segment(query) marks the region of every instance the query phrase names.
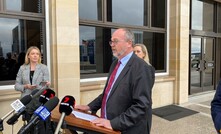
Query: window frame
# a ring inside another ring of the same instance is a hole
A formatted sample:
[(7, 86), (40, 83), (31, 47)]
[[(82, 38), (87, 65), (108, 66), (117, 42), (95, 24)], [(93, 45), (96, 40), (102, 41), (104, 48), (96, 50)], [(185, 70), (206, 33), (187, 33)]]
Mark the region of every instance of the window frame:
[[(111, 28), (111, 29), (123, 27), (128, 28), (132, 30), (139, 30), (143, 32), (163, 33), (165, 34), (165, 56), (165, 62), (164, 69), (162, 70), (156, 70), (156, 75), (160, 75), (159, 76), (168, 74), (169, 61), (168, 57), (169, 59), (169, 39), (168, 41), (169, 35), (169, 24), (169, 20), (167, 19), (169, 15), (169, 10), (168, 12), (169, 6), (169, 0), (165, 0), (165, 28), (152, 27), (151, 24), (151, 1), (154, 1), (152, 0), (146, 0), (147, 4), (148, 11), (147, 20), (147, 26), (141, 26), (124, 24), (120, 24), (109, 22), (107, 20), (107, 8), (106, 3), (107, 5), (107, 0), (103, 0), (102, 3), (102, 18), (104, 18), (100, 21), (91, 20), (81, 19), (79, 15), (79, 26), (89, 26), (96, 27)], [(95, 77), (89, 77), (91, 76), (85, 77), (84, 76), (80, 79), (95, 79), (95, 81), (98, 77), (98, 79), (107, 78), (103, 76), (105, 76), (105, 73), (103, 73), (99, 76)], [(85, 74), (80, 74), (80, 76), (84, 75)], [(146, 10), (145, 8), (144, 10)], [(107, 74), (106, 75), (107, 77)]]
[[(48, 8), (48, 3), (44, 0), (42, 0), (42, 13), (36, 13), (28, 12), (20, 11), (22, 12), (7, 10), (6, 11), (4, 7), (6, 3), (6, 0), (0, 0), (0, 18), (13, 19), (17, 19), (27, 21), (40, 21), (38, 22), (42, 23), (42, 32), (43, 36), (42, 40), (43, 46), (42, 45), (43, 53), (43, 60), (46, 65), (51, 61), (49, 61), (50, 59), (49, 57), (50, 53), (49, 46), (46, 44), (49, 44), (49, 39), (47, 39), (49, 33), (45, 30), (49, 27), (47, 22), (48, 18), (47, 17), (49, 16), (45, 16), (48, 14), (45, 12)], [(14, 89), (14, 84), (10, 85), (16, 81), (14, 80), (7, 80), (5, 81), (0, 81), (0, 90), (9, 89)], [(50, 73), (50, 65), (48, 65), (49, 71)], [(8, 83), (10, 84), (7, 84)]]
[(36, 17), (44, 17), (45, 15), (45, 0), (41, 0), (42, 2), (42, 13), (38, 13), (30, 12), (23, 11), (9, 10), (6, 9), (6, 0), (0, 0), (2, 4), (1, 3), (2, 7), (1, 5), (2, 9), (2, 11), (7, 14), (12, 15), (19, 15), (23, 16)]

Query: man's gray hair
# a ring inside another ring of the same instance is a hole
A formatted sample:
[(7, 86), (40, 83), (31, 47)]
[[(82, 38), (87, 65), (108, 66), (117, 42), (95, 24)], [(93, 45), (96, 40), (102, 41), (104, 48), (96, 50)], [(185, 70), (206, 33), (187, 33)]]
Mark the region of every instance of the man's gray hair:
[(134, 33), (130, 30), (126, 28), (122, 28), (125, 32), (125, 37), (127, 41), (132, 41), (132, 44), (134, 44)]

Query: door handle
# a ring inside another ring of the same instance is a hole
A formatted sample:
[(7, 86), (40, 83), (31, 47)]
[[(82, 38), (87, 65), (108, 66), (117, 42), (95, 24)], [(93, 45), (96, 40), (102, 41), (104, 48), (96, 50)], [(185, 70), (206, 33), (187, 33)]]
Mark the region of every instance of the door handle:
[(196, 71), (204, 71), (206, 68), (205, 63), (207, 62), (204, 60), (199, 60)]

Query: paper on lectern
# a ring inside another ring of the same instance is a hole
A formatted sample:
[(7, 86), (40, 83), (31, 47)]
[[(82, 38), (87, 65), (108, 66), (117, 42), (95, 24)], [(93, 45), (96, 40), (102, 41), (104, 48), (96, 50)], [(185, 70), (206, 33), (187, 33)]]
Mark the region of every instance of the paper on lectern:
[(74, 110), (73, 109), (72, 114), (74, 114), (75, 117), (79, 118), (84, 120), (91, 121), (97, 118), (99, 118), (93, 115), (88, 114)]

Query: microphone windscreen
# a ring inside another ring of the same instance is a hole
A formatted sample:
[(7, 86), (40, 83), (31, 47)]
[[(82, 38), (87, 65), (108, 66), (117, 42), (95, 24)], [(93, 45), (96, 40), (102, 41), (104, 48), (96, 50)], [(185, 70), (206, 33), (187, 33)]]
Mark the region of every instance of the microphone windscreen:
[(31, 93), (31, 96), (35, 95), (39, 90), (38, 89), (34, 89)]
[(70, 115), (73, 109), (74, 109), (75, 103), (75, 98), (72, 96), (66, 95), (68, 96), (65, 96), (62, 100), (60, 104), (59, 111), (60, 113), (64, 112), (66, 115)]
[(19, 100), (25, 105), (27, 105), (32, 99), (33, 98), (29, 95), (26, 95)]
[(50, 112), (56, 107), (59, 102), (59, 100), (56, 96), (50, 99), (50, 100), (45, 103), (44, 107), (47, 108), (48, 111)]
[(39, 101), (40, 103), (45, 104), (47, 101), (55, 96), (55, 92), (54, 91), (50, 89), (46, 89), (46, 91), (45, 89), (41, 95), (40, 94)]

